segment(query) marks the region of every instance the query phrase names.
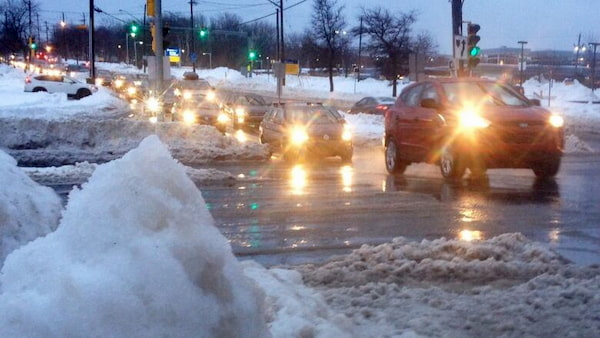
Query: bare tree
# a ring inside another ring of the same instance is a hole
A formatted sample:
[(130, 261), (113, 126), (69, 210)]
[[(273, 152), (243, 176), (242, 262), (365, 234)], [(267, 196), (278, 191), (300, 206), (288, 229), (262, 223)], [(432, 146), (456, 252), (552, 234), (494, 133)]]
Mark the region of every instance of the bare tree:
[(36, 15), (38, 8), (38, 4), (32, 1), (22, 0), (5, 0), (0, 6), (0, 12), (4, 13), (0, 21), (0, 54), (21, 52), (26, 56), (28, 51), (27, 40), (29, 35), (34, 31), (33, 22), (32, 25), (28, 25), (29, 10), (31, 7), (32, 16)]
[[(411, 50), (411, 40), (410, 36), (412, 24), (416, 21), (416, 15), (414, 11), (406, 13), (399, 13), (392, 16), (388, 10), (378, 7), (374, 9), (362, 9), (362, 18), (363, 22), (362, 33), (369, 37), (369, 41), (366, 45), (366, 49), (370, 51), (372, 55), (384, 58), (383, 71), (384, 75), (392, 80), (393, 96), (397, 96), (397, 81), (402, 62), (406, 64)], [(354, 34), (359, 34), (360, 28), (357, 27), (352, 30)]]
[(322, 42), (328, 52), (327, 61), (327, 67), (329, 76), (330, 88), (330, 92), (334, 92), (333, 75), (333, 69), (335, 64), (336, 58), (340, 53), (344, 46), (348, 43), (348, 39), (345, 37), (343, 29), (346, 23), (342, 14), (343, 6), (337, 6), (337, 0), (314, 0), (313, 9), (314, 10), (312, 18), (313, 29), (317, 41)]

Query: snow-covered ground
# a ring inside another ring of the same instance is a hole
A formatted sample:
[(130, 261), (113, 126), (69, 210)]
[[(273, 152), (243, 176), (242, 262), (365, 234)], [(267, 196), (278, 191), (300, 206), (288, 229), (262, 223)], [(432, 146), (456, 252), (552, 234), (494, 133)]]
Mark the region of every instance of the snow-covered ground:
[[(264, 148), (218, 134), (210, 127), (187, 129), (169, 126), (149, 127), (123, 117), (123, 104), (104, 90), (79, 101), (69, 101), (60, 94), (22, 93), (23, 72), (0, 65), (0, 146), (26, 145), (39, 150), (32, 155), (13, 150), (0, 151), (0, 337), (74, 337), (105, 336), (128, 337), (374, 337), (555, 336), (596, 337), (600, 335), (600, 266), (575, 266), (541, 243), (532, 242), (520, 234), (508, 234), (480, 241), (449, 239), (415, 242), (400, 237), (380, 246), (364, 246), (349, 254), (333, 258), (324, 264), (266, 268), (253, 261), (238, 262), (225, 238), (220, 234), (193, 179), (233, 180), (228, 173), (188, 168), (181, 163), (209, 162), (218, 159), (264, 158)], [(596, 152), (577, 137), (577, 132), (594, 130), (600, 123), (600, 105), (571, 103), (575, 100), (598, 100), (579, 84), (554, 83), (550, 108), (564, 115), (568, 126), (567, 152)], [(285, 90), (309, 97), (352, 101), (364, 96), (392, 92), (385, 82), (371, 80), (355, 84), (352, 79), (336, 78), (336, 94), (329, 94), (327, 78), (288, 78)], [(230, 87), (240, 86), (274, 92), (274, 80), (264, 75), (248, 79), (231, 70), (199, 71), (214, 84)], [(84, 162), (55, 168), (20, 168), (11, 154), (18, 156), (85, 156), (105, 163)], [(370, 145), (381, 137), (382, 121), (374, 116), (348, 115), (359, 144)], [(54, 192), (38, 183), (58, 177), (89, 180), (70, 194), (65, 208)], [(548, 96), (548, 84), (528, 80), (525, 87), (528, 95)], [(130, 70), (120, 65), (100, 64), (105, 68)]]

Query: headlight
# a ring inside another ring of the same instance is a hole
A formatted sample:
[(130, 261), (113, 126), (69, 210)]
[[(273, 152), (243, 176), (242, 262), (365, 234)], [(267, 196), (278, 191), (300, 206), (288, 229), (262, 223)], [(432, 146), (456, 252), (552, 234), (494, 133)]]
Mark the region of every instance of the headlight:
[(473, 129), (486, 128), (490, 125), (490, 121), (480, 116), (479, 114), (472, 110), (464, 110), (460, 112), (459, 118), (459, 122), (461, 127), (467, 129)]
[(149, 121), (154, 124), (157, 123), (158, 119), (156, 116), (153, 116), (149, 118)]
[(300, 145), (307, 141), (308, 139), (308, 135), (305, 128), (301, 126), (297, 126), (292, 128), (290, 136), (291, 141), (293, 144)]
[(137, 90), (138, 89), (134, 86), (129, 86), (127, 90), (127, 94), (130, 96), (134, 96), (136, 94)]
[(184, 123), (188, 124), (192, 124), (196, 122), (196, 115), (193, 111), (189, 110), (185, 110), (183, 113), (183, 119)]
[(155, 97), (151, 97), (146, 100), (146, 107), (149, 111), (154, 112), (158, 112), (160, 109), (160, 101)]
[(184, 91), (183, 94), (183, 98), (184, 100), (188, 100), (192, 98), (192, 93), (188, 91)]
[(238, 106), (235, 110), (235, 115), (239, 117), (240, 116), (244, 116), (246, 113), (244, 109), (245, 108), (239, 107)]
[(123, 86), (124, 82), (122, 79), (119, 79), (115, 80), (115, 87), (117, 88), (121, 88)]
[(229, 122), (229, 118), (227, 114), (223, 113), (219, 113), (218, 118), (217, 116), (217, 121), (218, 123), (225, 124)]
[(549, 121), (550, 125), (556, 128), (558, 128), (563, 127), (564, 123), (564, 119), (560, 116), (558, 115), (552, 114), (549, 119)]
[(349, 125), (345, 124), (343, 129), (342, 136), (342, 140), (347, 141), (351, 141), (352, 139), (352, 134), (351, 129)]
[(206, 98), (208, 101), (212, 101), (215, 100), (216, 96), (215, 92), (211, 91), (207, 93)]
[(105, 81), (101, 78), (96, 78), (95, 82), (96, 86), (102, 86), (104, 82)]

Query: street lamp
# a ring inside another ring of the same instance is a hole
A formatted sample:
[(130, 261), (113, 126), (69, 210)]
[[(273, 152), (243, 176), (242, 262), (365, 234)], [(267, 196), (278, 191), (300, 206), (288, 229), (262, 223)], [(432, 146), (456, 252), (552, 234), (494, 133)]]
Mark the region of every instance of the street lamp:
[(521, 44), (521, 48), (520, 67), (520, 85), (522, 88), (523, 84), (523, 80), (524, 62), (524, 45), (528, 43), (527, 41), (518, 41), (519, 44)]
[(212, 69), (212, 53), (208, 52), (203, 52), (202, 54), (203, 56), (208, 55), (209, 57), (209, 69)]
[(194, 73), (196, 70), (196, 64), (195, 43), (194, 24), (193, 9), (193, 5), (197, 4), (194, 0), (190, 0), (189, 2), (190, 6), (190, 17), (191, 39), (190, 56), (192, 63), (192, 69)]

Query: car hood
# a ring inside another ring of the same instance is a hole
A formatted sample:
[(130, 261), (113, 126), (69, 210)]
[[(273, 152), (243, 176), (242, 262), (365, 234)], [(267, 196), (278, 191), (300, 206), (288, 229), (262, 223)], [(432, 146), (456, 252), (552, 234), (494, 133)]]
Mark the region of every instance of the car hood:
[(547, 122), (551, 112), (544, 108), (535, 106), (526, 107), (502, 106), (485, 106), (480, 111), (480, 115), (493, 123), (505, 124), (507, 123), (523, 121), (536, 122)]

